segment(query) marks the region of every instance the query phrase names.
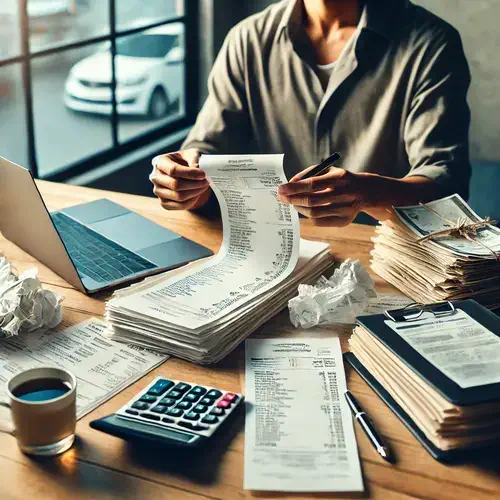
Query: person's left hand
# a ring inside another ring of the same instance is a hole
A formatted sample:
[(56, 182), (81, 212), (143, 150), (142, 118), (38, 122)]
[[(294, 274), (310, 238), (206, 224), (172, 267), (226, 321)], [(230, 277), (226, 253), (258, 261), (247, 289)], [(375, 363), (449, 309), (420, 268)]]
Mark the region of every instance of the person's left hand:
[(292, 204), (301, 214), (311, 219), (316, 226), (346, 226), (351, 223), (361, 210), (365, 207), (367, 196), (363, 174), (356, 174), (337, 167), (331, 167), (325, 174), (307, 179), (301, 180), (302, 176), (314, 167), (310, 167), (292, 178), (288, 183), (278, 186), (278, 196), (281, 202)]

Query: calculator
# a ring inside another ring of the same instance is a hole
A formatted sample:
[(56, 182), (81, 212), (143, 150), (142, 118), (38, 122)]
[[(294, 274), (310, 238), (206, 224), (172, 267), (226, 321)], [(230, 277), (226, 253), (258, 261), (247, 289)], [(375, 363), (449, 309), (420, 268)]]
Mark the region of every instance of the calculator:
[(164, 444), (192, 447), (201, 445), (213, 436), (235, 413), (237, 409), (241, 408), (244, 395), (177, 380), (163, 378), (159, 377), (133, 398), (116, 413), (91, 422), (90, 427), (127, 440), (146, 440)]

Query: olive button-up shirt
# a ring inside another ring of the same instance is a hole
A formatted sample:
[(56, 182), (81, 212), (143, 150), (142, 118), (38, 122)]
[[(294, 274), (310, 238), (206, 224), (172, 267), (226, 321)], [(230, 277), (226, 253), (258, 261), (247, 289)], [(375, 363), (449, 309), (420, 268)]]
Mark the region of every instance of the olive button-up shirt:
[(286, 0), (273, 5), (240, 23), (231, 30), (217, 58), (209, 79), (209, 95), (183, 147), (194, 147), (205, 153), (232, 154), (265, 153), (285, 153), (285, 171), (289, 177), (329, 156), (334, 151), (340, 152), (342, 158), (336, 165), (353, 172), (370, 172), (397, 178), (408, 176), (423, 176), (439, 182), (443, 195), (457, 192), (467, 198), (470, 175), (468, 144), (470, 114), (466, 98), (470, 80), (470, 74), (458, 32), (444, 21), (424, 9), (404, 0), (367, 0), (357, 30), (347, 43), (333, 70), (325, 90), (318, 76), (313, 49), (302, 27), (303, 5), (301, 0)]

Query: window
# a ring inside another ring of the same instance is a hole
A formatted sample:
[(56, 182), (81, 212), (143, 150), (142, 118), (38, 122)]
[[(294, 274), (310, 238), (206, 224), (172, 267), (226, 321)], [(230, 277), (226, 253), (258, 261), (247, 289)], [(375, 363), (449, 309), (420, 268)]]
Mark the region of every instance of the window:
[(52, 180), (64, 180), (96, 167), (189, 125), (194, 122), (197, 103), (197, 2), (192, 0), (37, 0), (0, 0), (0, 155), (30, 168), (35, 176)]

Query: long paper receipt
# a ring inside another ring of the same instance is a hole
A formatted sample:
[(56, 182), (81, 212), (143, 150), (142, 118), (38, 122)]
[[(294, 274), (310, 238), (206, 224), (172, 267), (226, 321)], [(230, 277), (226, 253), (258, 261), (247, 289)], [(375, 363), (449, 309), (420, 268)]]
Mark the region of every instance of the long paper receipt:
[(80, 418), (163, 362), (168, 357), (140, 348), (129, 346), (106, 339), (103, 335), (107, 325), (103, 321), (93, 318), (73, 326), (43, 333), (32, 332), (26, 333), (0, 341), (0, 398), (5, 399), (5, 384), (14, 374), (27, 369), (42, 366), (56, 366), (72, 372), (77, 377), (77, 417)]
[(211, 186), (219, 201), (223, 223), (223, 243), (217, 256), (199, 265), (194, 270), (191, 266), (172, 273), (172, 277), (140, 293), (113, 300), (111, 304), (153, 317), (168, 323), (196, 331), (205, 328), (249, 301), (252, 297), (270, 290), (292, 273), (298, 261), (300, 229), (297, 212), (288, 205), (278, 202), (277, 187), (287, 181), (283, 171), (283, 155), (219, 156), (202, 155), (199, 166), (206, 172)]
[(346, 384), (339, 338), (322, 339), (250, 339), (246, 341), (246, 370), (245, 375), (247, 410), (245, 433), (245, 461), (244, 488), (254, 490), (283, 491), (363, 491), (363, 484), (351, 413), (344, 396)]

